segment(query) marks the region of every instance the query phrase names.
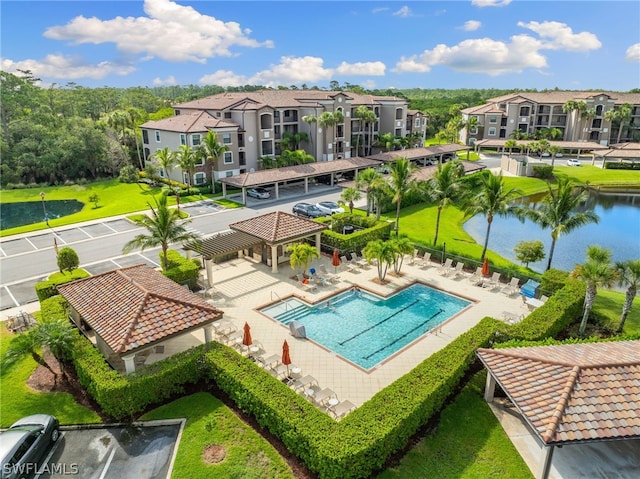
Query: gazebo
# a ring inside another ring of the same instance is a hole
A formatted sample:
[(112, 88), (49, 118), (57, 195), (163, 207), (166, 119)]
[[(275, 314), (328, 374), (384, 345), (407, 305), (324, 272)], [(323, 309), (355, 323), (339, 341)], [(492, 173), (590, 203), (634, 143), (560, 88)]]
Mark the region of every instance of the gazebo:
[(488, 371), (485, 392), (485, 400), (492, 403), (496, 384), (500, 386), (535, 436), (543, 445), (543, 455), (537, 479), (547, 479), (550, 470), (554, 449), (563, 445), (592, 443), (606, 441), (640, 439), (640, 341), (620, 341), (595, 343), (497, 349), (478, 349), (477, 355)]

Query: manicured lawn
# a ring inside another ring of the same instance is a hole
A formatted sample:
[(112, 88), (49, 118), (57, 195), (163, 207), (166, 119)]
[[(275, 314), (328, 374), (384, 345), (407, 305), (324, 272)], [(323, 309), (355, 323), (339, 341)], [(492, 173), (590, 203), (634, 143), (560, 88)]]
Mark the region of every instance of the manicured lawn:
[[(50, 227), (56, 227), (96, 219), (103, 218), (148, 210), (148, 202), (153, 203), (153, 197), (160, 194), (162, 190), (160, 187), (153, 188), (143, 184), (129, 184), (121, 183), (117, 180), (111, 180), (83, 185), (62, 186), (39, 188), (8, 190), (2, 190), (2, 203), (21, 202), (31, 201), (41, 203), (40, 191), (45, 192), (45, 201), (58, 200), (77, 200), (85, 204), (83, 209), (77, 213), (60, 218), (49, 220)], [(46, 229), (44, 222), (38, 223), (0, 231), (0, 236), (4, 236)], [(199, 195), (188, 196), (181, 195), (181, 204), (200, 199)], [(98, 209), (88, 199), (93, 193), (99, 196)], [(176, 196), (169, 196), (169, 205), (175, 205)]]
[[(145, 414), (140, 420), (153, 420), (173, 418), (186, 418), (187, 422), (183, 432), (174, 467), (173, 479), (245, 478), (250, 479), (293, 479), (294, 475), (287, 464), (269, 442), (242, 421), (220, 401), (208, 393), (198, 393), (180, 399)], [(203, 450), (208, 445), (218, 445), (226, 447), (226, 458), (218, 464), (205, 464), (202, 459)]]
[[(593, 310), (602, 317), (606, 318), (610, 328), (615, 331), (619, 323), (621, 313), (625, 298), (624, 293), (620, 292), (605, 290), (599, 290), (596, 297)], [(625, 322), (623, 333), (630, 334), (640, 334), (640, 299), (636, 297), (634, 302)]]
[(432, 479), (531, 479), (533, 476), (482, 397), (485, 375), (483, 371), (474, 376), (452, 403), (443, 410), (436, 430), (424, 438), (401, 459), (399, 465), (388, 469), (379, 475), (377, 479), (427, 478)]
[[(37, 365), (30, 357), (22, 360), (9, 368), (3, 368), (0, 374), (0, 427), (7, 427), (24, 416), (40, 413), (52, 414), (59, 418), (61, 424), (76, 424), (97, 423), (101, 421), (98, 415), (75, 402), (73, 396), (67, 393), (48, 393), (36, 392), (25, 384)], [(0, 328), (0, 357), (4, 356), (10, 344), (11, 335), (2, 324)]]

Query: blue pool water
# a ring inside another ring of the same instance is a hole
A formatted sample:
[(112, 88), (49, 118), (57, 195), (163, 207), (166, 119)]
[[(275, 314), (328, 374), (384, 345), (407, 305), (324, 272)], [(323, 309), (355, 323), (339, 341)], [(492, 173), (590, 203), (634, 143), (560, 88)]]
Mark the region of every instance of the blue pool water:
[(470, 305), (469, 301), (434, 289), (421, 284), (415, 284), (385, 299), (364, 291), (350, 290), (313, 306), (294, 298), (263, 308), (261, 312), (287, 325), (294, 319), (305, 326), (307, 337), (348, 360), (366, 369), (374, 367), (396, 352)]

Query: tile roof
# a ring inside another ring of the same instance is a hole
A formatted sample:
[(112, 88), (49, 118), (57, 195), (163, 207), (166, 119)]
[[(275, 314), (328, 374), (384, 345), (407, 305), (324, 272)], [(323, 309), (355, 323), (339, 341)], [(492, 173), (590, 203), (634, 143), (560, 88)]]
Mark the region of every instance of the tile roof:
[(369, 159), (387, 162), (394, 161), (399, 158), (408, 158), (409, 160), (433, 156), (437, 156), (448, 153), (452, 153), (464, 150), (469, 150), (472, 148), (467, 146), (453, 143), (447, 144), (432, 145), (428, 147), (409, 148), (402, 150), (390, 151), (368, 156)]
[(206, 112), (194, 112), (192, 113), (185, 113), (171, 117), (155, 121), (149, 121), (141, 125), (141, 128), (153, 129), (186, 133), (195, 132), (205, 132), (215, 128), (238, 128), (237, 124), (221, 120), (213, 117)]
[[(579, 149), (585, 152), (591, 150), (605, 150), (609, 148), (609, 146), (601, 145), (600, 143), (584, 141), (549, 141), (549, 146), (557, 146), (564, 149)], [(510, 139), (483, 139), (477, 141), (474, 145), (485, 147), (503, 147), (506, 141)], [(518, 145), (526, 145), (529, 143), (534, 143), (538, 140), (529, 139), (527, 140), (516, 140)]]
[(278, 243), (289, 240), (293, 240), (306, 237), (323, 230), (327, 228), (327, 226), (311, 220), (303, 218), (281, 211), (277, 211), (253, 218), (234, 223), (229, 225), (232, 230), (241, 231), (259, 238), (270, 244)]
[(113, 351), (120, 354), (129, 352), (179, 333), (202, 326), (222, 317), (223, 313), (207, 303), (201, 298), (147, 265), (136, 265), (108, 272), (62, 285), (58, 287), (59, 292), (75, 308), (85, 321), (105, 342)]
[(622, 341), (597, 343), (496, 349), (478, 349), (477, 354), (530, 426), (545, 444), (559, 444), (591, 441), (640, 438), (640, 341)]

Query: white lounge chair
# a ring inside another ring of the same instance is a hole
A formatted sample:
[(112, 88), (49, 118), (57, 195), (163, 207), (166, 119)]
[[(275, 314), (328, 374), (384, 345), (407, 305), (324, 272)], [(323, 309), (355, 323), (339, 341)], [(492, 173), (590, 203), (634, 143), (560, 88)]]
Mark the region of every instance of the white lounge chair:
[(318, 268), (321, 275), (324, 278), (328, 281), (332, 283), (339, 281), (339, 276), (335, 274), (328, 272), (325, 266), (326, 265), (320, 265)]
[(307, 282), (305, 282), (303, 276), (299, 274), (297, 275), (296, 276), (298, 281), (298, 285), (304, 289), (305, 290), (312, 291), (316, 291), (317, 287), (314, 283), (307, 279)]
[(334, 407), (330, 408), (329, 411), (334, 417), (335, 419), (339, 419), (345, 416), (356, 408), (354, 404), (347, 400), (344, 400)]
[(363, 258), (358, 256), (355, 252), (350, 253), (351, 258), (351, 262), (356, 264), (359, 268), (364, 268), (369, 266), (368, 262)]
[(464, 267), (465, 266), (463, 262), (457, 262), (455, 268), (451, 268), (451, 274), (452, 274), (454, 278), (456, 278), (460, 276), (465, 276)]
[(498, 288), (501, 283), (501, 274), (498, 272), (494, 272), (492, 275), (491, 279), (487, 282), (486, 287), (491, 288)]
[(415, 263), (417, 266), (422, 268), (427, 267), (433, 266), (433, 264), (431, 261), (431, 254), (430, 252), (426, 252), (421, 256), (417, 256)]
[(358, 271), (358, 267), (357, 264), (356, 264), (351, 261), (349, 261), (345, 255), (341, 256), (341, 261), (348, 271), (353, 272)]
[(474, 273), (469, 276), (468, 278), (470, 282), (474, 285), (481, 285), (483, 281), (482, 268), (483, 267), (477, 267)]
[(519, 291), (519, 279), (516, 277), (512, 277), (510, 282), (505, 288), (505, 293), (509, 295), (514, 294)]
[(447, 276), (450, 274), (452, 266), (453, 261), (451, 258), (447, 258), (444, 264), (438, 269), (438, 273), (442, 275)]

